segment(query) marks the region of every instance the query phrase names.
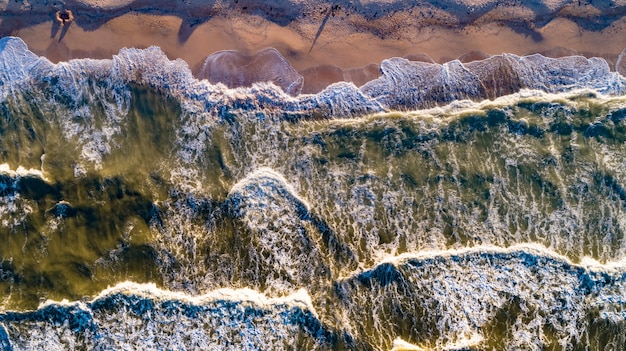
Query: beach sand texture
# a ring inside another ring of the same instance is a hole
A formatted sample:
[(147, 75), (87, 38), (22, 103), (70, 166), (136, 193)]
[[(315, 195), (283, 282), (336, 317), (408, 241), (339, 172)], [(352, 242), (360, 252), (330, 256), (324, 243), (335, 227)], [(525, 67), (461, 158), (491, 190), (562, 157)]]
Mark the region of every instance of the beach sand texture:
[[(419, 2), (409, 1), (253, 1), (143, 1), (115, 0), (17, 1), (1, 0), (0, 5), (0, 36), (14, 35), (22, 38), (32, 51), (55, 62), (78, 58), (109, 58), (124, 47), (143, 48), (154, 45), (159, 46), (171, 59), (183, 58), (195, 74), (199, 73), (207, 56), (220, 50), (235, 50), (248, 57), (261, 50), (273, 47), (304, 77), (303, 93), (317, 92), (332, 82), (348, 80), (360, 85), (376, 77), (377, 66), (384, 58), (399, 57), (443, 63), (455, 59), (466, 62), (503, 53), (524, 54), (541, 53), (552, 58), (577, 54), (588, 57), (597, 56), (605, 58), (613, 69), (619, 55), (626, 46), (625, 27), (626, 1), (592, 1), (548, 0), (534, 2), (477, 0), (458, 1), (452, 0)], [(75, 19), (66, 25), (60, 25), (54, 15), (62, 10), (71, 10)]]

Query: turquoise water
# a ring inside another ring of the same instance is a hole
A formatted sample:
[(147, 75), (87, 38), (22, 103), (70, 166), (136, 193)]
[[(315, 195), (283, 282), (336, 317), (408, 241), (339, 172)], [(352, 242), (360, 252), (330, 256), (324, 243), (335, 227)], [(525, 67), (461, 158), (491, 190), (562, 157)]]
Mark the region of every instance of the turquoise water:
[[(574, 89), (553, 93), (530, 89), (492, 100), (458, 101), (427, 109), (391, 109), (341, 84), (316, 96), (288, 97), (269, 84), (234, 91), (193, 80), (180, 62), (169, 62), (158, 49), (125, 52), (112, 61), (80, 60), (54, 66), (30, 54), (16, 42), (3, 41), (4, 68), (0, 128), (0, 345), (4, 349), (328, 349), (387, 350), (409, 344), (426, 349), (521, 350), (625, 349), (625, 302), (626, 158), (626, 99), (619, 94)], [(142, 64), (160, 67), (149, 72)], [(13, 74), (20, 66), (27, 74)]]

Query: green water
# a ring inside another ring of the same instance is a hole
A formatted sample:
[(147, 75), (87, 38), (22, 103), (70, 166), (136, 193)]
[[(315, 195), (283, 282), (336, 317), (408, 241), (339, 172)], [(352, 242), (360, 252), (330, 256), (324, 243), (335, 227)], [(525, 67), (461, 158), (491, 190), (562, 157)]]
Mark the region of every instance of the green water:
[[(43, 172), (43, 176), (0, 173), (0, 241), (0, 290), (4, 309), (33, 309), (47, 299), (72, 301), (92, 298), (107, 287), (124, 281), (151, 282), (164, 289), (199, 294), (223, 287), (252, 289), (281, 297), (306, 286), (322, 322), (340, 326), (346, 317), (359, 326), (349, 331), (360, 338), (362, 348), (390, 349), (396, 336), (426, 347), (442, 348), (441, 338), (452, 342), (453, 324), (438, 325), (447, 310), (436, 301), (425, 300), (429, 290), (420, 286), (408, 265), (389, 271), (387, 284), (348, 277), (379, 264), (384, 258), (427, 251), (492, 245), (504, 248), (518, 244), (536, 243), (577, 263), (587, 255), (601, 262), (617, 261), (624, 257), (625, 206), (626, 104), (622, 98), (606, 98), (589, 95), (517, 97), (487, 102), (463, 109), (445, 108), (416, 112), (396, 112), (342, 120), (287, 121), (277, 112), (236, 110), (221, 116), (185, 111), (174, 98), (162, 96), (148, 89), (133, 87), (127, 113), (113, 119), (100, 100), (76, 106), (48, 102), (49, 96), (26, 91), (3, 104), (0, 120), (0, 157), (12, 172), (19, 167)], [(523, 296), (503, 291), (487, 322), (479, 319), (484, 342), (475, 349), (502, 349), (514, 335), (514, 323), (530, 323), (539, 314), (546, 325), (540, 334), (545, 349), (583, 349), (609, 343), (623, 345), (624, 322), (611, 324), (598, 318), (599, 311), (584, 310), (585, 336), (570, 348), (558, 344), (564, 329), (551, 330), (550, 311), (526, 303)], [(268, 176), (270, 188), (262, 188), (266, 178), (249, 175), (260, 169), (270, 169), (284, 178)], [(247, 202), (237, 197), (256, 192), (262, 204)], [(450, 293), (451, 307), (465, 298)], [(338, 310), (349, 311), (337, 321), (333, 316)], [(341, 286), (349, 292), (342, 298)]]

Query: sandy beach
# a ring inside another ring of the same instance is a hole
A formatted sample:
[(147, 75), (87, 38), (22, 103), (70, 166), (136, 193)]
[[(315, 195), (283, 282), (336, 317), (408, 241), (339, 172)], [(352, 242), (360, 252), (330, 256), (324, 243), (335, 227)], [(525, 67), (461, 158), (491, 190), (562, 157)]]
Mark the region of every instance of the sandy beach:
[[(199, 73), (207, 56), (221, 50), (237, 50), (246, 56), (269, 47), (277, 49), (304, 78), (303, 93), (317, 92), (328, 84), (340, 80), (352, 80), (358, 85), (376, 77), (376, 66), (385, 58), (400, 57), (442, 63), (455, 59), (466, 62), (503, 53), (522, 55), (538, 53), (553, 57), (577, 54), (589, 57), (597, 56), (605, 58), (613, 69), (619, 55), (626, 46), (626, 3), (612, 2), (594, 6), (590, 3), (546, 0), (531, 6), (493, 1), (433, 2), (417, 5), (404, 1), (358, 2), (342, 1), (331, 3), (320, 1), (307, 2), (239, 1), (222, 2), (178, 1), (157, 4), (149, 1), (109, 1), (81, 0), (16, 2), (4, 0), (0, 2), (0, 36), (20, 36), (28, 45), (30, 50), (55, 62), (78, 58), (109, 58), (124, 47), (143, 48), (154, 45), (159, 46), (171, 59), (180, 58), (186, 61), (195, 74)], [(62, 26), (55, 18), (56, 12), (71, 10), (74, 20)]]

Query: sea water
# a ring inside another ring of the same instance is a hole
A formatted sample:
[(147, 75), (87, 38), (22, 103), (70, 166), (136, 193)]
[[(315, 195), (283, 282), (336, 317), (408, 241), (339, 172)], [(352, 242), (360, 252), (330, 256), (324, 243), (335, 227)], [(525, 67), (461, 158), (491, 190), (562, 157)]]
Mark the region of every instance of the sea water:
[[(270, 83), (234, 90), (194, 79), (183, 61), (169, 61), (158, 48), (124, 50), (111, 60), (76, 60), (55, 65), (29, 52), (18, 38), (0, 40), (0, 348), (4, 350), (58, 349), (381, 350), (400, 349), (469, 350), (574, 350), (626, 348), (626, 170), (626, 99), (623, 95), (624, 80), (598, 60), (574, 72), (555, 59), (542, 76), (518, 76), (528, 89), (490, 97), (484, 82), (472, 89), (470, 70), (459, 63), (426, 67), (393, 59), (383, 64), (383, 77), (360, 88), (347, 83), (336, 84), (316, 95), (289, 96)], [(505, 56), (523, 68), (541, 58), (517, 58)], [(421, 74), (426, 69), (440, 78), (426, 82)]]

